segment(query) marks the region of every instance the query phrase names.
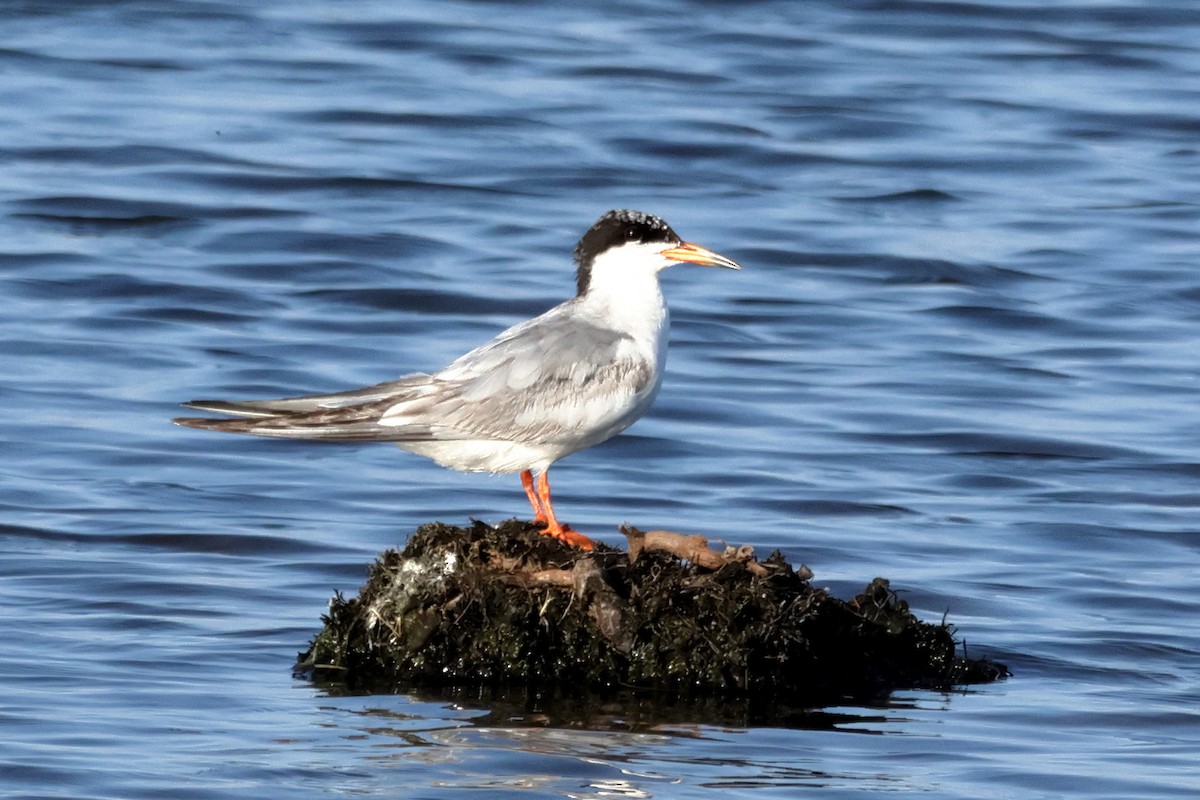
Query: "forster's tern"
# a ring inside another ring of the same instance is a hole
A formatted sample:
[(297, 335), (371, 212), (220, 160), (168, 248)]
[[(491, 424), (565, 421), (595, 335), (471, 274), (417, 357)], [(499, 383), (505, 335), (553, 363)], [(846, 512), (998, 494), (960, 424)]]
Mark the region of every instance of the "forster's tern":
[(537, 522), (545, 524), (545, 534), (590, 551), (594, 543), (558, 521), (551, 503), (547, 469), (560, 458), (599, 443), (626, 429), (648, 409), (659, 389), (666, 356), (669, 315), (658, 282), (658, 272), (676, 262), (740, 269), (736, 262), (697, 245), (685, 242), (659, 217), (631, 210), (613, 210), (600, 217), (575, 247), (577, 295), (537, 317), (514, 326), (434, 374), (417, 373), (377, 385), (339, 393), (282, 399), (234, 402), (201, 400), (184, 404), (188, 407), (231, 415), (236, 419), (184, 418), (173, 420), (181, 425), (215, 431), (331, 442), (389, 442), (457, 471), (519, 473)]

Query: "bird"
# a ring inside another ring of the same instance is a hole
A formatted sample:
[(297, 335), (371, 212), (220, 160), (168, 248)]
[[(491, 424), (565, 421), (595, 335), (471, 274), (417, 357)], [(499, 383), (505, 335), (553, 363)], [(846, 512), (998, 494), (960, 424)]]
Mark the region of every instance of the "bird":
[(681, 263), (741, 270), (737, 262), (699, 245), (684, 241), (660, 216), (620, 208), (601, 215), (574, 247), (576, 295), (536, 317), (516, 324), (432, 374), (419, 372), (374, 385), (336, 393), (266, 400), (198, 400), (184, 403), (184, 407), (227, 415), (223, 418), (183, 417), (172, 420), (180, 426), (220, 432), (339, 443), (385, 442), (430, 459), (442, 466), (463, 472), (518, 473), (541, 532), (582, 550), (594, 550), (593, 540), (560, 522), (552, 504), (548, 474), (551, 465), (566, 456), (603, 442), (628, 428), (650, 408), (660, 388), (667, 352), (669, 313), (658, 279), (662, 269)]

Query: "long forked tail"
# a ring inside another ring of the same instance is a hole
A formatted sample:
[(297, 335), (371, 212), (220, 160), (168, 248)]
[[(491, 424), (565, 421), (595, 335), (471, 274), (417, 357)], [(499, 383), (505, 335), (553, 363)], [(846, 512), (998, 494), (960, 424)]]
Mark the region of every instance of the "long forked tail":
[(254, 417), (274, 417), (282, 414), (299, 413), (345, 408), (373, 403), (380, 400), (390, 399), (398, 401), (419, 393), (430, 385), (431, 377), (424, 373), (414, 373), (396, 380), (342, 392), (279, 399), (240, 401), (210, 400), (197, 400), (184, 403), (185, 407), (235, 416)]
[(418, 396), (429, 386), (430, 376), (417, 372), (398, 380), (340, 393), (281, 399), (244, 401), (200, 400), (184, 403), (188, 408), (230, 415), (235, 419), (186, 417), (173, 419), (174, 423), (186, 427), (221, 432), (333, 442), (398, 441), (416, 441), (433, 438), (428, 425), (410, 424), (378, 424), (385, 411), (403, 399)]
[(418, 441), (434, 438), (427, 427), (410, 425), (398, 426), (383, 426), (378, 423), (378, 411), (349, 414), (343, 409), (335, 415), (331, 412), (285, 414), (269, 417), (230, 419), (196, 418), (174, 418), (173, 423), (186, 427), (204, 430), (279, 438), (299, 439), (316, 441), (352, 443), (357, 442), (391, 442)]
[(220, 432), (330, 442), (396, 442), (428, 440), (435, 437), (427, 424), (380, 425), (382, 412), (392, 405), (390, 401), (378, 401), (350, 407), (322, 409), (308, 412), (279, 412), (269, 415), (263, 410), (251, 413), (246, 407), (234, 411), (223, 407), (223, 401), (203, 402), (187, 406), (228, 413), (242, 413), (242, 418), (222, 419), (190, 417), (176, 418), (172, 422), (185, 427)]

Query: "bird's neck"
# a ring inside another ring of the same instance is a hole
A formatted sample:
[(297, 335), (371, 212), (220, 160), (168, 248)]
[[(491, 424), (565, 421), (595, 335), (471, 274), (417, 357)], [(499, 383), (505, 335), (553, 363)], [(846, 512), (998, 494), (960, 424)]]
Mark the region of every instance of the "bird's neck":
[(669, 326), (669, 315), (660, 287), (657, 272), (643, 268), (636, 270), (610, 270), (600, 273), (594, 273), (588, 290), (578, 301), (590, 316), (610, 328), (627, 334), (657, 352)]

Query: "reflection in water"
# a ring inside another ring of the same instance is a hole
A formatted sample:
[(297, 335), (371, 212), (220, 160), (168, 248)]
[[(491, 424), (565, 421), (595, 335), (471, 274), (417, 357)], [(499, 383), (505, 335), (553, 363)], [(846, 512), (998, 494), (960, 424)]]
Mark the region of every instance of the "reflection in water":
[[(758, 725), (808, 730), (840, 730), (862, 733), (883, 733), (875, 727), (895, 720), (863, 706), (855, 706), (854, 710), (808, 709), (756, 709), (751, 701), (716, 698), (697, 698), (683, 699), (648, 696), (644, 693), (620, 692), (603, 699), (594, 694), (581, 698), (533, 696), (520, 691), (475, 688), (468, 690), (449, 690), (443, 693), (407, 692), (399, 695), (414, 703), (428, 703), (442, 709), (449, 707), (463, 714), (462, 722), (475, 727), (524, 729), (535, 728), (664, 734), (687, 737), (713, 727), (734, 729)], [(422, 717), (376, 705), (358, 712), (364, 715), (377, 715), (388, 720), (420, 725)], [(373, 697), (368, 694), (348, 693), (336, 686), (327, 686), (323, 689), (332, 697)], [(898, 708), (898, 704), (881, 702), (876, 711)]]
[[(802, 766), (822, 759), (796, 751), (781, 761), (772, 749), (756, 753), (756, 729), (640, 719), (640, 723), (615, 714), (608, 719), (559, 716), (554, 723), (546, 712), (520, 710), (501, 701), (443, 704), (428, 698), (398, 696), (385, 705), (380, 697), (360, 698), (373, 705), (340, 716), (340, 724), (359, 732), (348, 736), (367, 744), (362, 756), (373, 764), (403, 768), (413, 762), (441, 765), (449, 773), (468, 773), (458, 778), (438, 780), (437, 786), (461, 789), (562, 789), (564, 774), (586, 775), (587, 784), (571, 789), (571, 797), (670, 797), (673, 788), (683, 783), (710, 788), (777, 788), (833, 785), (861, 781), (864, 776)], [(808, 731), (883, 734), (906, 720), (864, 708), (812, 714)], [(509, 774), (502, 768), (483, 779), (468, 767), (477, 760), (489, 761), (489, 752), (524, 754), (522, 772)], [(548, 771), (542, 774), (525, 772), (529, 765), (542, 763)], [(716, 746), (724, 753), (720, 758), (704, 754)]]

